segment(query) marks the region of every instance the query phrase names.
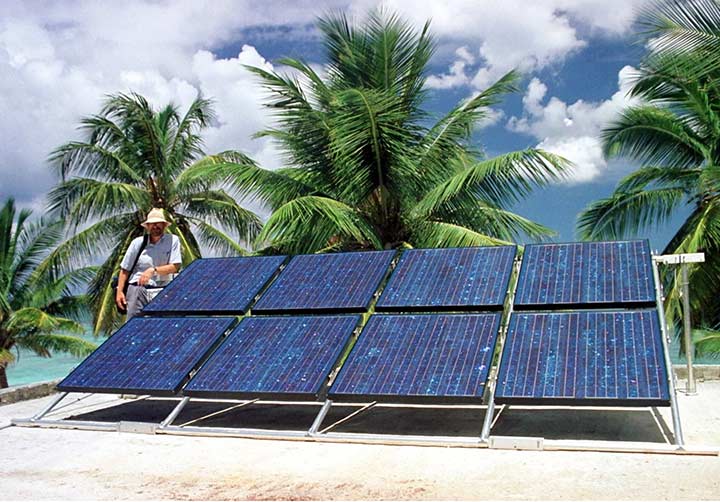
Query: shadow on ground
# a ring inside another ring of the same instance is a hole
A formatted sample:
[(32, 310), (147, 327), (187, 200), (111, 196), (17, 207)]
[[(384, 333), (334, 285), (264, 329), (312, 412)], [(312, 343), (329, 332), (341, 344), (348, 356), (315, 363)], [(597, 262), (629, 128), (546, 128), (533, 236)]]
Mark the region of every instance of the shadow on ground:
[[(543, 437), (547, 439), (634, 441), (666, 443), (672, 436), (667, 424), (649, 408), (633, 409), (528, 408), (505, 407), (497, 418), (491, 434), (499, 436)], [(416, 435), (462, 437), (480, 437), (485, 412), (484, 408), (449, 408), (388, 407), (378, 405), (332, 428), (332, 432), (401, 435)], [(284, 404), (256, 403), (198, 420), (235, 404), (194, 401), (189, 403), (172, 424), (209, 427), (263, 429), (275, 431), (305, 431), (309, 429), (320, 408), (317, 404)], [(73, 416), (72, 419), (106, 422), (128, 421), (158, 423), (168, 417), (178, 401), (167, 399), (145, 399), (123, 403), (100, 410)], [(333, 406), (323, 422), (321, 430), (339, 421), (360, 408), (356, 406)]]

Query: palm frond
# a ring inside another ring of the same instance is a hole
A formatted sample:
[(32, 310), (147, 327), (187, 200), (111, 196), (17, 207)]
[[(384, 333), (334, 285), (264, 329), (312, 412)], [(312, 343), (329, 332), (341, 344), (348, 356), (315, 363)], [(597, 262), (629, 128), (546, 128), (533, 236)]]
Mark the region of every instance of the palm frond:
[(332, 199), (313, 196), (307, 196), (295, 199), (277, 209), (267, 221), (257, 240), (261, 243), (266, 241), (283, 243), (283, 248), (290, 254), (310, 253), (326, 247), (331, 239), (350, 239), (364, 243), (371, 248), (378, 249), (383, 246), (372, 228), (353, 208)]
[(200, 241), (211, 250), (216, 252), (221, 256), (243, 256), (248, 254), (248, 251), (238, 243), (236, 239), (217, 228), (207, 223), (201, 219), (197, 218), (187, 217), (197, 228)]
[(534, 188), (543, 186), (551, 181), (562, 179), (570, 164), (561, 157), (541, 150), (531, 149), (506, 154), (487, 160), (478, 162), (462, 170), (445, 182), (438, 185), (429, 192), (425, 196), (414, 208), (415, 217), (431, 215), (440, 208), (450, 203), (455, 199), (471, 199), (484, 200), (501, 207), (517, 201), (531, 192)]
[(651, 42), (651, 54), (675, 55), (681, 62), (686, 54), (698, 54), (701, 64), (694, 62), (685, 66), (685, 70), (691, 72), (691, 78), (701, 78), (720, 69), (720, 6), (715, 0), (659, 0), (651, 3), (642, 9), (639, 22), (646, 29), (644, 34)]
[(94, 351), (97, 347), (97, 345), (84, 339), (68, 335), (58, 334), (35, 334), (22, 337), (18, 341), (18, 346), (30, 350), (43, 357), (50, 357), (53, 352), (62, 352), (70, 354), (76, 357), (85, 357)]
[(673, 213), (686, 199), (685, 187), (680, 186), (623, 192), (617, 191), (610, 196), (593, 202), (579, 214), (577, 222), (578, 234), (585, 240), (612, 239), (621, 239), (634, 234), (641, 229), (653, 228), (667, 221)]
[(49, 210), (57, 214), (61, 217), (77, 223), (107, 218), (121, 211), (133, 210), (137, 211), (150, 206), (150, 199), (146, 191), (136, 186), (125, 183), (116, 183), (96, 180), (88, 178), (73, 178), (60, 184), (50, 191), (48, 198), (49, 202)]
[(204, 218), (236, 232), (240, 239), (246, 242), (252, 241), (261, 230), (262, 224), (257, 215), (241, 206), (231, 197), (221, 189), (199, 192), (192, 194), (186, 204), (185, 213), (189, 216), (193, 216), (197, 219)]
[(617, 120), (602, 132), (604, 154), (609, 157), (629, 157), (647, 165), (671, 165), (677, 167), (695, 167), (704, 161), (706, 148), (703, 143), (687, 125), (671, 111), (648, 105), (627, 108)]
[(480, 233), (458, 225), (444, 222), (428, 221), (424, 221), (416, 225), (413, 229), (413, 240), (418, 248), (446, 248), (476, 246), (494, 246), (512, 244), (510, 242), (495, 238), (491, 236)]
[(644, 189), (648, 187), (659, 187), (663, 186), (686, 187), (686, 191), (689, 195), (694, 191), (703, 170), (699, 168), (684, 168), (671, 166), (663, 167), (647, 166), (639, 169), (626, 176), (618, 184), (615, 191), (622, 192), (630, 192), (636, 190)]
[(69, 142), (57, 148), (50, 154), (49, 161), (55, 165), (63, 180), (68, 179), (70, 175), (77, 175), (102, 180), (115, 180), (125, 183), (143, 183), (142, 173), (130, 166), (122, 156), (123, 152), (113, 151), (91, 143), (81, 142)]
[(697, 329), (692, 331), (692, 336), (697, 355), (701, 356), (719, 358), (720, 356), (720, 331), (708, 329)]

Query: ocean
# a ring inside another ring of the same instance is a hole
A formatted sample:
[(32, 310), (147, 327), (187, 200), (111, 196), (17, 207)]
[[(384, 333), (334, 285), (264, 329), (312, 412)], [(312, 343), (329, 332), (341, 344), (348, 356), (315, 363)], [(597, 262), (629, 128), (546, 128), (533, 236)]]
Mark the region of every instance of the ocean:
[[(8, 382), (10, 386), (15, 386), (58, 379), (64, 377), (84, 359), (60, 353), (54, 355), (50, 358), (43, 358), (30, 351), (20, 350), (19, 355), (16, 353), (16, 361), (8, 367), (7, 372)], [(91, 335), (81, 336), (81, 338), (99, 345), (107, 338), (96, 338)]]

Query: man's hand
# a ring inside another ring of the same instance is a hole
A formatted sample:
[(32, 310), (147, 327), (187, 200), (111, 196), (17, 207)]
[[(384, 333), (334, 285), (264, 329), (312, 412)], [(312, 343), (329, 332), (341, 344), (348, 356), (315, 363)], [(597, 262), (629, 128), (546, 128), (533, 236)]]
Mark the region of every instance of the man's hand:
[(155, 273), (155, 268), (150, 268), (146, 270), (139, 276), (138, 283), (140, 286), (144, 286), (148, 284), (148, 283)]
[(118, 289), (116, 295), (116, 297), (115, 301), (119, 309), (126, 310), (127, 306), (127, 301), (125, 295), (121, 289)]

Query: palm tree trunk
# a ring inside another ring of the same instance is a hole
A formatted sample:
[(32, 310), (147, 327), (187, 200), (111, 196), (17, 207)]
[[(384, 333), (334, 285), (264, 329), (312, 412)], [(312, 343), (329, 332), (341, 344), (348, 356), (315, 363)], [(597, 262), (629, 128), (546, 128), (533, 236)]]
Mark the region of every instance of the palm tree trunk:
[(4, 364), (0, 364), (0, 389), (8, 388), (9, 386), (7, 378), (6, 370), (6, 366)]

